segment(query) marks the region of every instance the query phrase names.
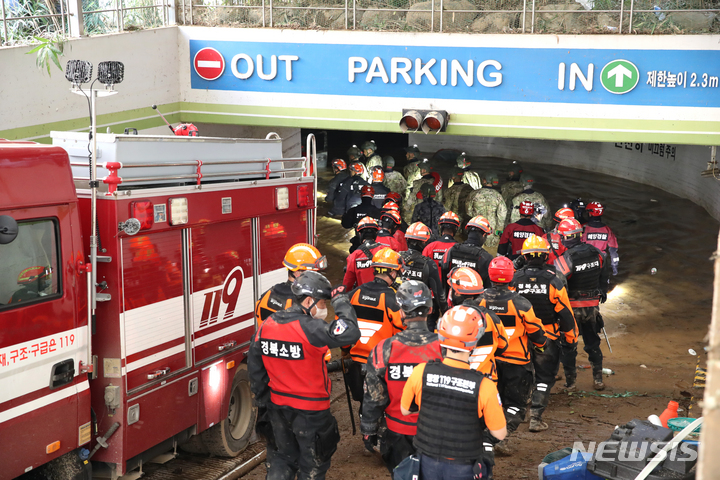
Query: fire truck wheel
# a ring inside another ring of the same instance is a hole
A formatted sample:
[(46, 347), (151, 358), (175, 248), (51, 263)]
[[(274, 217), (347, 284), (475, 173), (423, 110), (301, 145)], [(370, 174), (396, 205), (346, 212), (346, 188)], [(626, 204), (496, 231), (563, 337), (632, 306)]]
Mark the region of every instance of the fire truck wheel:
[(232, 385), (229, 400), (228, 416), (220, 423), (212, 427), (201, 434), (205, 445), (209, 453), (216, 456), (235, 457), (247, 447), (254, 430), (257, 414), (257, 408), (253, 406), (249, 378), (246, 365), (242, 364), (237, 368)]

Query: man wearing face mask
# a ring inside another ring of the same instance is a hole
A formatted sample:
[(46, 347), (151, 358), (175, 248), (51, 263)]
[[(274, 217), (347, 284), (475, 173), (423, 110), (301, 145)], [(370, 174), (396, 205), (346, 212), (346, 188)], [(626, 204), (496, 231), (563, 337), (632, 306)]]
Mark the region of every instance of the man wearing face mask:
[[(273, 479), (310, 478), (323, 480), (330, 465), (330, 460), (340, 438), (336, 421), (330, 411), (330, 395), (331, 387), (326, 365), (323, 358), (329, 349), (356, 342), (360, 336), (356, 315), (342, 286), (333, 290), (328, 280), (319, 272), (305, 271), (295, 280), (291, 288), (296, 302), (287, 309), (272, 314), (257, 331), (248, 354), (248, 368), (251, 389), (257, 405), (269, 419), (270, 428), (263, 432), (268, 441), (267, 477)], [(334, 321), (326, 323), (327, 308), (326, 301), (331, 299), (336, 317)]]

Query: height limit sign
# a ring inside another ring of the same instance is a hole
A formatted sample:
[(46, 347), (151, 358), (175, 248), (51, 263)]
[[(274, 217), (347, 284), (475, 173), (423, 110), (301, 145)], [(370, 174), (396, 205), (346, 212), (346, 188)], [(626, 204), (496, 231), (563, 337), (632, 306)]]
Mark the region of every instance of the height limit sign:
[(195, 56), (193, 63), (196, 72), (203, 80), (216, 80), (223, 74), (225, 67), (225, 61), (222, 55), (215, 48), (205, 47), (198, 51)]

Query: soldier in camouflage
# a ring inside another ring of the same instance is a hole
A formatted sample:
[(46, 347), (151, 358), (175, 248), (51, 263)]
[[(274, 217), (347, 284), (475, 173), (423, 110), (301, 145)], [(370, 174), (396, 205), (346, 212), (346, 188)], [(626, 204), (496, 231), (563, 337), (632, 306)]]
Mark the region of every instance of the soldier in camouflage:
[(408, 163), (405, 167), (403, 171), (404, 176), (407, 180), (408, 186), (412, 186), (413, 182), (421, 177), (419, 169), (419, 164), (420, 160), (418, 156), (420, 152), (417, 145), (413, 145), (405, 148), (406, 154), (406, 159)]
[(507, 208), (506, 204), (498, 190), (499, 181), (497, 173), (489, 171), (484, 173), (482, 178), (483, 188), (473, 191), (466, 200), (466, 214), (470, 218), (480, 215), (487, 219), (492, 229), (492, 233), (487, 236), (485, 243), (487, 247), (497, 248), (499, 244), (499, 240), (506, 223), (507, 213)]
[(453, 172), (452, 182), (453, 182), (452, 186), (447, 189), (443, 196), (443, 205), (447, 211), (457, 212), (463, 224), (472, 217), (466, 217), (464, 212), (466, 211), (465, 207), (467, 197), (474, 191), (472, 187), (463, 181), (463, 177), (465, 173), (462, 169), (456, 168)]
[(521, 181), (524, 186), (524, 190), (513, 198), (511, 206), (510, 219), (509, 223), (514, 223), (520, 219), (519, 206), (523, 201), (528, 201), (536, 205), (535, 211), (545, 210), (540, 219), (536, 217), (532, 220), (547, 232), (552, 228), (552, 216), (547, 214), (549, 211), (549, 206), (545, 198), (541, 193), (534, 190), (533, 188), (535, 181), (534, 176), (525, 173), (521, 175)]
[(407, 190), (406, 196), (403, 202), (403, 218), (409, 223), (415, 223), (410, 220), (412, 217), (415, 207), (422, 199), (420, 195), (420, 189), (423, 184), (429, 184), (435, 188), (435, 200), (442, 203), (444, 186), (442, 180), (437, 172), (431, 172), (429, 161), (425, 159), (419, 165), (421, 177), (413, 183), (411, 187)]
[(367, 159), (366, 164), (367, 169), (371, 172), (374, 167), (382, 167), (383, 165), (382, 159), (377, 153), (377, 146), (374, 140), (365, 141), (361, 146), (366, 159)]
[[(479, 175), (475, 172), (471, 170), (471, 163), (467, 159), (466, 153), (462, 151), (462, 154), (457, 157), (456, 163), (458, 168), (462, 170), (463, 174), (463, 183), (467, 184), (474, 190), (482, 188), (481, 180)], [(452, 211), (458, 211), (457, 209)]]
[(384, 172), (385, 176), (383, 183), (388, 190), (395, 192), (404, 196), (407, 188), (407, 182), (401, 173), (394, 170), (395, 160), (392, 156), (385, 156), (383, 159), (385, 166)]
[(353, 145), (347, 150), (348, 164), (349, 165), (356, 162), (360, 162), (364, 160), (362, 150), (355, 145)]
[(438, 220), (446, 211), (442, 204), (435, 201), (436, 191), (432, 184), (427, 183), (423, 183), (419, 189), (422, 197), (422, 202), (416, 205), (412, 214), (411, 223), (421, 222), (430, 228), (432, 233), (437, 236), (438, 234)]
[(510, 204), (514, 196), (523, 191), (523, 186), (520, 182), (520, 176), (523, 171), (522, 167), (517, 161), (513, 161), (507, 173), (507, 182), (504, 183), (501, 188), (501, 194), (506, 204)]

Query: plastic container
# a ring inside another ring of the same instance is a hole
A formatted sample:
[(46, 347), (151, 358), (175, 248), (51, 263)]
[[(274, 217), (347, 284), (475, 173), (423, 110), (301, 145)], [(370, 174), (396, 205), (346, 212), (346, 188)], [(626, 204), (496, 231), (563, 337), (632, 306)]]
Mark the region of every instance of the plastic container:
[(668, 428), (668, 422), (667, 424), (668, 419), (675, 418), (679, 416), (677, 411), (679, 407), (678, 403), (674, 401), (670, 401), (666, 409), (662, 413), (659, 417), (661, 422), (664, 427)]
[(658, 416), (653, 414), (648, 417), (648, 421), (655, 425), (660, 426), (662, 426), (662, 423), (659, 417)]
[[(696, 420), (695, 418), (685, 417), (677, 417), (675, 418), (671, 418), (667, 420), (667, 424), (670, 429), (676, 432), (678, 432), (682, 430)], [(702, 425), (694, 429), (692, 433), (699, 433), (701, 429)]]
[(592, 459), (592, 453), (584, 452), (578, 452), (575, 454), (571, 454), (562, 459), (549, 464), (540, 464), (538, 468), (539, 480), (601, 480), (603, 479), (587, 470), (587, 462)]

